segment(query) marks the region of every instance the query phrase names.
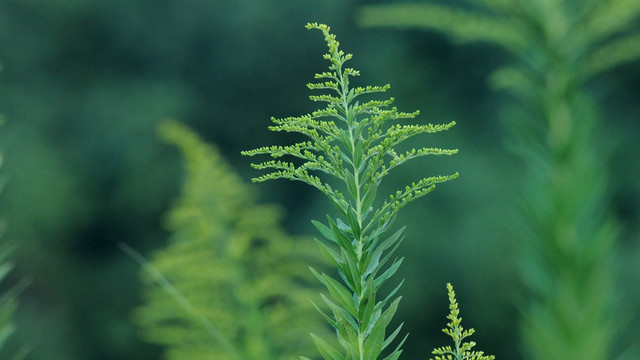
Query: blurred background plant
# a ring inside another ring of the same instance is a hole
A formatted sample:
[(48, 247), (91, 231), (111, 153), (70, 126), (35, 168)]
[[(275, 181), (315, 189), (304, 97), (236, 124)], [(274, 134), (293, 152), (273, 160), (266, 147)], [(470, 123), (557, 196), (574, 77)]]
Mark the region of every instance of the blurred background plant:
[[(485, 352), (507, 359), (520, 359), (513, 301), (521, 293), (513, 231), (507, 228), (519, 218), (511, 208), (526, 179), (523, 163), (505, 153), (503, 143), (510, 137), (496, 118), (506, 102), (486, 87), (487, 75), (506, 61), (497, 48), (478, 43), (459, 48), (437, 32), (359, 28), (353, 16), (358, 6), (382, 3), (374, 0), (278, 1), (138, 0), (86, 1), (0, 0), (0, 56), (4, 66), (0, 78), (0, 107), (8, 120), (0, 134), (8, 182), (0, 200), (0, 216), (10, 224), (5, 238), (15, 241), (14, 267), (1, 291), (28, 275), (34, 280), (20, 296), (13, 342), (32, 346), (28, 360), (157, 359), (164, 349), (139, 341), (131, 315), (139, 300), (138, 265), (116, 248), (121, 241), (146, 254), (165, 245), (168, 237), (161, 220), (179, 191), (181, 165), (178, 154), (155, 136), (159, 120), (168, 117), (183, 119), (207, 141), (214, 142), (244, 180), (254, 174), (239, 151), (265, 143), (291, 143), (287, 135), (268, 132), (265, 125), (269, 118), (313, 111), (303, 85), (325, 62), (317, 56), (317, 45), (301, 27), (311, 20), (330, 24), (346, 48), (357, 55), (352, 64), (366, 77), (375, 75), (376, 82), (392, 84), (399, 109), (421, 109), (421, 117), (437, 123), (457, 122), (456, 129), (429, 143), (409, 146), (459, 147), (460, 154), (445, 161), (433, 160), (428, 168), (400, 169), (383, 192), (423, 173), (445, 173), (449, 168), (461, 171), (454, 187), (443, 187), (419, 203), (411, 204), (397, 221), (407, 225), (407, 240), (398, 251), (406, 256), (397, 278), (405, 278), (403, 304), (395, 317), (406, 320), (404, 328), (411, 333), (404, 346), (403, 358), (422, 358), (449, 340), (440, 330), (447, 298), (442, 295), (443, 283), (455, 283), (466, 322), (478, 330), (474, 337)], [(610, 144), (616, 145), (608, 160), (612, 215), (620, 221), (620, 275), (615, 284), (621, 292), (621, 309), (628, 317), (628, 339), (639, 333), (640, 213), (640, 141), (640, 64), (636, 62), (617, 67), (589, 84), (589, 91), (598, 95)], [(316, 231), (308, 220), (325, 209), (325, 199), (301, 184), (271, 182), (263, 185), (260, 202), (281, 202), (288, 213), (283, 225), (290, 234), (312, 234)]]
[[(16, 345), (10, 344), (9, 339), (15, 331), (16, 327), (13, 317), (16, 311), (18, 304), (18, 296), (25, 286), (27, 281), (23, 281), (10, 287), (6, 287), (4, 282), (14, 266), (10, 258), (14, 251), (14, 244), (5, 237), (6, 229), (6, 224), (0, 221), (0, 281), (3, 291), (0, 295), (0, 356), (12, 360), (20, 360), (24, 358), (28, 352), (27, 347), (21, 347), (14, 351)], [(4, 178), (0, 177), (0, 191), (2, 190)], [(2, 156), (0, 153), (0, 168), (2, 164)], [(0, 116), (0, 126), (4, 121)]]
[(414, 27), (440, 31), (460, 41), (482, 41), (501, 48), (515, 57), (511, 64), (502, 66), (491, 75), (493, 85), (512, 94), (520, 106), (509, 109), (502, 114), (511, 135), (509, 141), (526, 166), (526, 177), (521, 198), (525, 224), (513, 238), (521, 249), (520, 274), (529, 291), (520, 298), (522, 340), (529, 358), (540, 360), (582, 359), (603, 360), (622, 356), (631, 345), (613, 342), (626, 332), (623, 312), (618, 312), (616, 278), (618, 271), (615, 250), (618, 244), (618, 225), (610, 210), (609, 159), (611, 135), (603, 123), (590, 84), (595, 78), (612, 68), (640, 59), (640, 27), (631, 25), (640, 17), (640, 2), (622, 0), (600, 1), (548, 0), (521, 1), (517, 0), (468, 0), (469, 9), (429, 2), (365, 7), (360, 14), (360, 22), (366, 26)]
[(311, 239), (292, 238), (278, 226), (283, 214), (278, 206), (255, 204), (255, 189), (246, 185), (226, 163), (216, 148), (203, 142), (191, 130), (176, 122), (165, 122), (159, 127), (162, 137), (180, 150), (185, 162), (185, 176), (180, 197), (174, 204), (167, 220), (172, 235), (167, 246), (154, 252), (148, 263), (143, 260), (144, 304), (135, 311), (135, 320), (140, 325), (142, 338), (149, 342), (166, 346), (164, 358), (172, 360), (189, 359), (298, 359), (300, 354), (316, 353), (308, 331), (324, 334), (327, 330), (309, 300), (319, 301), (318, 288), (310, 285), (312, 276), (307, 267), (323, 265)]
[[(23, 282), (22, 285), (14, 287), (4, 291), (0, 296), (0, 355), (4, 358), (11, 360), (20, 360), (25, 358), (29, 351), (27, 347), (19, 347), (16, 351), (15, 346), (9, 340), (15, 331), (16, 327), (13, 317), (19, 303), (18, 296), (26, 283)], [(13, 264), (7, 259), (13, 252), (12, 245), (4, 240), (0, 248), (0, 281), (4, 280), (13, 267)]]

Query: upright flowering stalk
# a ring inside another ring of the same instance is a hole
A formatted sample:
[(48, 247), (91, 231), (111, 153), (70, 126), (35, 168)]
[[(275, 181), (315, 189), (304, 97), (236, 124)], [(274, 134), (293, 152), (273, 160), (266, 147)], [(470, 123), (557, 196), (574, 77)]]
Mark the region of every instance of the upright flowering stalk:
[(450, 312), (447, 318), (451, 321), (447, 324), (447, 328), (443, 329), (444, 333), (451, 337), (454, 342), (454, 348), (447, 346), (434, 349), (432, 354), (436, 355), (435, 359), (431, 358), (430, 360), (496, 360), (494, 355), (486, 355), (481, 351), (475, 351), (471, 350), (477, 345), (474, 341), (463, 342), (463, 340), (473, 335), (475, 331), (473, 328), (465, 330), (462, 326), (462, 318), (459, 317), (460, 311), (452, 285), (448, 283), (447, 286)]
[[(330, 293), (322, 296), (331, 313), (320, 312), (336, 331), (341, 350), (337, 350), (325, 340), (311, 334), (322, 356), (328, 360), (372, 360), (380, 358), (380, 354), (399, 334), (401, 326), (388, 334), (387, 328), (397, 308), (401, 297), (394, 297), (401, 284), (381, 299), (376, 298), (378, 290), (399, 268), (403, 258), (394, 258), (393, 254), (402, 240), (403, 228), (391, 233), (391, 226), (398, 211), (410, 202), (425, 195), (434, 189), (437, 184), (456, 178), (458, 174), (443, 176), (425, 177), (386, 197), (381, 203), (376, 201), (378, 189), (382, 179), (394, 169), (412, 159), (432, 155), (452, 155), (458, 151), (425, 147), (403, 151), (397, 150), (398, 145), (416, 135), (440, 132), (453, 126), (454, 122), (443, 125), (406, 125), (398, 122), (404, 119), (413, 119), (419, 112), (404, 113), (391, 106), (394, 99), (358, 101), (364, 95), (386, 92), (390, 85), (380, 86), (350, 87), (350, 78), (358, 76), (359, 72), (343, 65), (353, 57), (339, 50), (339, 43), (326, 24), (307, 24), (307, 29), (319, 29), (323, 34), (329, 50), (323, 57), (330, 61), (329, 71), (316, 74), (318, 82), (307, 84), (310, 90), (324, 90), (329, 93), (310, 96), (311, 101), (327, 103), (327, 107), (305, 115), (278, 119), (273, 117), (269, 130), (300, 133), (308, 139), (288, 146), (269, 146), (242, 152), (250, 156), (267, 154), (276, 159), (289, 156), (293, 161), (273, 160), (251, 165), (257, 169), (266, 169), (272, 172), (253, 179), (256, 183), (279, 178), (305, 182), (325, 194), (338, 211), (338, 218), (327, 215), (327, 222), (313, 221), (314, 225), (324, 237), (324, 241), (316, 240), (321, 252), (337, 267), (339, 279), (311, 269), (314, 274)], [(323, 178), (317, 177), (317, 172), (335, 177), (340, 188), (334, 188)], [(383, 359), (398, 359), (403, 341)]]

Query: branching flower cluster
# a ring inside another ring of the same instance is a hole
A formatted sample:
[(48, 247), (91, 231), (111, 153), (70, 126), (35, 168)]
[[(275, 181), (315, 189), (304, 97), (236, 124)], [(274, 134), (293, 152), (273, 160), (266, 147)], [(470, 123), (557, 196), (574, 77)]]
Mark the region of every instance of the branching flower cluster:
[[(326, 107), (306, 115), (278, 119), (273, 117), (270, 130), (300, 133), (308, 139), (288, 146), (268, 146), (243, 152), (244, 156), (269, 155), (275, 160), (252, 164), (253, 168), (272, 171), (252, 180), (258, 182), (275, 179), (287, 179), (306, 183), (318, 189), (328, 197), (339, 213), (337, 219), (327, 215), (327, 223), (312, 221), (326, 241), (317, 241), (322, 253), (337, 267), (340, 280), (312, 270), (320, 282), (326, 286), (331, 297), (322, 295), (330, 310), (329, 314), (321, 311), (324, 317), (337, 330), (338, 341), (345, 350), (339, 351), (318, 336), (312, 335), (324, 359), (339, 360), (346, 359), (377, 360), (382, 352), (399, 334), (401, 325), (387, 336), (386, 329), (396, 310), (401, 297), (393, 298), (400, 285), (380, 301), (375, 297), (380, 286), (397, 271), (403, 259), (393, 258), (393, 253), (402, 240), (402, 228), (389, 236), (391, 225), (398, 211), (410, 202), (430, 193), (437, 184), (456, 178), (458, 174), (426, 177), (410, 184), (387, 197), (378, 207), (374, 206), (381, 180), (394, 169), (410, 160), (430, 155), (452, 155), (458, 151), (426, 147), (404, 151), (397, 149), (400, 144), (417, 135), (437, 133), (452, 128), (454, 122), (442, 125), (405, 125), (398, 121), (416, 118), (419, 112), (404, 113), (391, 106), (394, 99), (361, 101), (363, 95), (382, 93), (389, 89), (389, 85), (379, 86), (350, 87), (350, 79), (361, 74), (357, 70), (343, 66), (353, 56), (338, 49), (339, 43), (326, 25), (314, 23), (306, 25), (308, 29), (316, 29), (322, 32), (330, 50), (323, 57), (330, 61), (329, 71), (315, 74), (317, 82), (308, 84), (309, 89), (329, 92), (309, 97), (312, 101), (326, 103)], [(384, 359), (393, 360), (399, 358), (403, 341)], [(321, 174), (330, 175), (338, 180), (340, 188), (333, 188)]]
[(462, 342), (465, 338), (469, 337), (475, 333), (474, 329), (465, 330), (461, 324), (462, 320), (459, 316), (460, 312), (453, 288), (451, 284), (447, 284), (450, 314), (446, 317), (451, 321), (447, 325), (447, 327), (442, 331), (453, 339), (455, 347), (447, 346), (435, 349), (432, 353), (436, 355), (434, 360), (494, 360), (496, 356), (490, 355), (486, 355), (481, 351), (472, 351), (472, 349), (477, 344), (473, 341), (467, 342)]

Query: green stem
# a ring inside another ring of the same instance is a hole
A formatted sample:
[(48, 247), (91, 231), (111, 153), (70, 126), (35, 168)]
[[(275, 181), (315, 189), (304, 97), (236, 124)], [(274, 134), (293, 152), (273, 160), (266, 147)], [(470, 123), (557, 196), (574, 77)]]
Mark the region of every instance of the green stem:
[[(350, 151), (354, 180), (356, 191), (355, 206), (356, 204), (356, 218), (360, 229), (362, 229), (362, 204), (359, 174), (355, 155), (356, 140), (354, 136), (353, 125), (349, 121), (349, 104), (347, 98), (349, 91), (349, 89), (342, 74), (342, 68), (338, 68), (338, 75), (340, 79), (341, 87), (342, 105), (346, 115), (348, 131), (350, 143)], [(360, 360), (364, 360), (364, 346), (365, 338), (364, 333), (359, 330), (362, 320), (361, 318), (356, 319), (358, 326), (358, 338), (359, 356)], [(360, 266), (363, 253), (363, 238), (361, 230), (360, 232), (356, 251), (358, 264), (358, 271), (361, 271)], [(364, 285), (362, 277), (360, 275), (361, 283), (361, 291), (358, 298), (361, 299), (364, 294)], [(355, 123), (355, 115), (351, 122)]]

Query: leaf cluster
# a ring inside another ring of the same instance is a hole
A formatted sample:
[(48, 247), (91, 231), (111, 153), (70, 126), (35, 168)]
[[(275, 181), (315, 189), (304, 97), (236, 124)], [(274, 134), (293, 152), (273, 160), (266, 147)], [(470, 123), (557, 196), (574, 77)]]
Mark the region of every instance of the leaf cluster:
[[(453, 155), (457, 150), (425, 147), (401, 152), (399, 145), (418, 135), (437, 133), (451, 128), (455, 122), (441, 125), (425, 124), (402, 124), (403, 120), (415, 118), (419, 112), (404, 113), (392, 106), (394, 99), (376, 100), (365, 100), (363, 96), (384, 93), (390, 85), (355, 87), (351, 86), (351, 79), (360, 75), (358, 71), (345, 65), (353, 56), (339, 49), (339, 43), (326, 24), (311, 23), (306, 28), (321, 30), (329, 50), (323, 57), (330, 62), (328, 71), (315, 74), (316, 82), (308, 84), (308, 89), (325, 91), (323, 94), (309, 96), (312, 101), (327, 104), (324, 108), (305, 115), (278, 119), (272, 118), (271, 130), (299, 133), (308, 139), (288, 146), (268, 146), (242, 152), (247, 156), (268, 155), (277, 160), (252, 164), (253, 168), (273, 171), (252, 180), (259, 182), (275, 179), (285, 179), (307, 183), (324, 193), (339, 212), (337, 219), (327, 215), (327, 222), (312, 221), (314, 225), (324, 237), (324, 241), (316, 240), (321, 252), (338, 269), (339, 279), (312, 269), (313, 274), (328, 290), (330, 297), (323, 295), (323, 299), (330, 309), (330, 313), (320, 312), (335, 329), (343, 351), (338, 351), (319, 336), (312, 336), (323, 357), (328, 360), (357, 359), (377, 360), (383, 350), (389, 346), (399, 333), (401, 326), (388, 334), (386, 330), (397, 308), (401, 297), (393, 298), (400, 285), (381, 300), (377, 300), (377, 291), (397, 270), (402, 262), (402, 258), (394, 258), (393, 254), (401, 242), (403, 229), (390, 233), (391, 226), (398, 211), (409, 203), (431, 192), (437, 184), (456, 178), (457, 174), (426, 177), (412, 183), (390, 195), (376, 207), (375, 202), (382, 179), (394, 169), (410, 160), (431, 155)], [(385, 359), (394, 360), (399, 357), (403, 340)], [(339, 184), (340, 188), (333, 188), (327, 179), (317, 175), (327, 175)]]

